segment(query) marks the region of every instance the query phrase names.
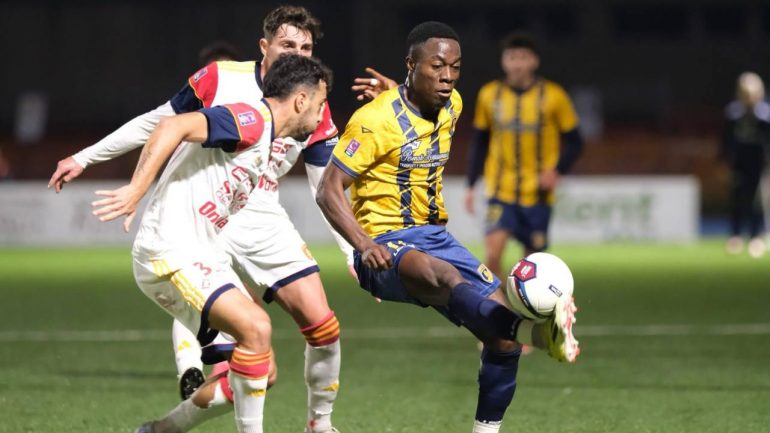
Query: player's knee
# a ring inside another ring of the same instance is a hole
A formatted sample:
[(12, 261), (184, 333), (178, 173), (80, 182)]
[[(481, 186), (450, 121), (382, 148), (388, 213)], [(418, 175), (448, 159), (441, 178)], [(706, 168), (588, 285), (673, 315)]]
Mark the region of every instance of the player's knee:
[(271, 340), (272, 328), (270, 321), (261, 320), (251, 322), (250, 331), (251, 333), (260, 345), (269, 345)]
[(239, 323), (237, 339), (240, 345), (249, 350), (260, 352), (269, 348), (271, 339), (272, 327), (269, 320), (244, 320)]

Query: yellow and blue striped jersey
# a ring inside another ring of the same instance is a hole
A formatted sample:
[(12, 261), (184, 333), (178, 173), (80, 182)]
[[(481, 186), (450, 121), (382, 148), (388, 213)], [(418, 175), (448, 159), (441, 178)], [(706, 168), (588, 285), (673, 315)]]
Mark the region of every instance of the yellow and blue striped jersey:
[(540, 173), (556, 167), (560, 157), (561, 135), (578, 127), (578, 119), (568, 95), (560, 85), (547, 80), (539, 79), (531, 87), (523, 91), (516, 91), (503, 81), (495, 80), (482, 87), (478, 94), (473, 125), (478, 129), (490, 132), (489, 152), (484, 165), (484, 177), (487, 196), (508, 203), (517, 203), (529, 207), (539, 202), (554, 203), (553, 191), (545, 193), (540, 190), (538, 178)]
[(442, 195), (442, 173), (449, 156), (452, 138), (457, 120), (462, 110), (462, 99), (455, 89), (446, 105), (440, 110), (436, 123), (422, 118), (406, 100), (403, 85), (382, 93), (354, 113), (333, 153), (332, 162), (355, 179), (351, 187), (352, 208), (356, 219), (366, 232), (372, 237), (391, 231), (428, 224), (444, 224), (448, 219)]

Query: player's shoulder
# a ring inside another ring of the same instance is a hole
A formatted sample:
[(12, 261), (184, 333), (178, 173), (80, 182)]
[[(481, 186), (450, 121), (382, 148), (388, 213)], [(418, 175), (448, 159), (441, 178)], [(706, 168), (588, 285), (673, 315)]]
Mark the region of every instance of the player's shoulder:
[(499, 79), (495, 79), (487, 82), (481, 87), (480, 92), (490, 92), (495, 91), (501, 86), (506, 85)]
[(213, 63), (218, 70), (223, 72), (246, 73), (254, 73), (256, 69), (256, 61), (235, 61), (226, 60), (222, 61), (218, 61)]
[(197, 70), (189, 79), (189, 84), (197, 89), (207, 87), (215, 87), (223, 76), (227, 76), (231, 74), (248, 74), (252, 75), (255, 73), (256, 63), (255, 61), (238, 62), (234, 61), (215, 61)]
[(561, 96), (568, 96), (566, 91), (563, 86), (556, 82), (545, 78), (541, 78), (540, 83), (543, 87), (545, 92), (548, 93), (555, 94)]
[(376, 97), (356, 110), (351, 118), (351, 122), (360, 123), (364, 123), (373, 127), (378, 126), (384, 126), (393, 122), (397, 114), (395, 106), (400, 102), (400, 94), (397, 87), (381, 93)]
[(231, 103), (211, 108), (210, 110), (219, 110), (223, 113), (229, 113), (233, 120), (241, 127), (252, 127), (261, 126), (272, 121), (272, 114), (270, 110), (265, 104), (261, 103), (253, 105), (247, 103), (240, 102), (236, 103)]
[(478, 97), (479, 99), (491, 97), (493, 95), (498, 92), (501, 86), (504, 86), (504, 83), (500, 79), (496, 79), (487, 82), (481, 87), (478, 93)]

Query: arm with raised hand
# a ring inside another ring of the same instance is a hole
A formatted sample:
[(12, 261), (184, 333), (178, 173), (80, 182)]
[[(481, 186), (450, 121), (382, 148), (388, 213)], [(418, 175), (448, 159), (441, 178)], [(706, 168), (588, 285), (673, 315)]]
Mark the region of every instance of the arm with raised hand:
[(358, 94), (355, 98), (360, 101), (371, 100), (383, 92), (398, 86), (396, 82), (380, 73), (372, 68), (368, 67), (364, 69), (371, 77), (359, 77), (354, 79), (354, 83), (351, 89)]
[(176, 114), (169, 101), (155, 109), (134, 118), (98, 142), (70, 156), (59, 161), (56, 169), (49, 181), (48, 188), (53, 187), (58, 194), (63, 187), (64, 183), (70, 182), (79, 176), (90, 165), (113, 159), (145, 144), (155, 128), (162, 119)]

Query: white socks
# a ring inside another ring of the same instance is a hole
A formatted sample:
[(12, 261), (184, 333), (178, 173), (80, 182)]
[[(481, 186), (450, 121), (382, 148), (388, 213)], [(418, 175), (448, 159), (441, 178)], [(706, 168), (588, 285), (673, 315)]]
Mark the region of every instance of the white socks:
[(331, 344), (316, 347), (306, 343), (305, 356), (305, 379), (308, 389), (308, 425), (313, 431), (324, 432), (331, 429), (331, 415), (339, 387), (339, 376), (341, 356), (339, 339)]
[(201, 359), (201, 349), (196, 337), (194, 334), (177, 320), (174, 320), (172, 327), (172, 338), (175, 356), (175, 360), (179, 378), (187, 369), (195, 367), (203, 372), (203, 365)]
[(498, 433), (501, 426), (501, 421), (495, 422), (491, 422), (489, 423), (476, 420), (475, 419), (473, 429), (473, 433)]

